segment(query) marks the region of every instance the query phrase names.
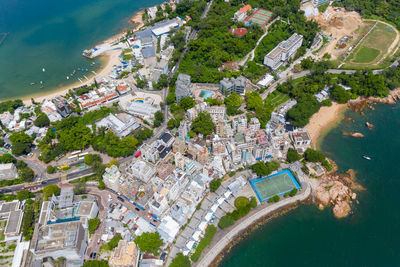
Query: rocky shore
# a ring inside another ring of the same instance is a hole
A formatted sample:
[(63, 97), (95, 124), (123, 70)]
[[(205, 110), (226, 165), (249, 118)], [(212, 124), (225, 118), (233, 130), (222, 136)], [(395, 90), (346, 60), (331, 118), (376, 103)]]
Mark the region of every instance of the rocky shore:
[(333, 171), (316, 180), (315, 200), (319, 208), (323, 209), (328, 206), (333, 206), (333, 211), (334, 215), (338, 218), (342, 218), (348, 216), (351, 211), (351, 204), (356, 200), (357, 194), (353, 191), (358, 190), (365, 190), (360, 184), (356, 182), (355, 173), (353, 170), (349, 170), (349, 171), (343, 174), (339, 174), (335, 171)]

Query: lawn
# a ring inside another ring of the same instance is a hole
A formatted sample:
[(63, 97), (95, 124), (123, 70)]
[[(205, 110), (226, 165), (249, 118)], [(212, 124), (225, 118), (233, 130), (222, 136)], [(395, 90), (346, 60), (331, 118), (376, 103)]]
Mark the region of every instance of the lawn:
[(289, 100), (289, 96), (285, 94), (281, 93), (276, 90), (269, 94), (268, 96), (264, 101), (266, 102), (264, 103), (273, 107), (276, 107), (280, 105), (288, 100)]
[(396, 38), (396, 33), (392, 27), (382, 23), (378, 23), (372, 31), (367, 35), (363, 41), (354, 51), (352, 55), (348, 57), (346, 64), (347, 67), (365, 67), (377, 65), (383, 61), (385, 57), (389, 56), (388, 51), (390, 47)]
[(374, 48), (368, 47), (362, 46), (357, 53), (356, 57), (352, 61), (352, 62), (357, 63), (369, 63), (373, 61), (374, 59), (378, 57), (381, 52), (381, 51)]

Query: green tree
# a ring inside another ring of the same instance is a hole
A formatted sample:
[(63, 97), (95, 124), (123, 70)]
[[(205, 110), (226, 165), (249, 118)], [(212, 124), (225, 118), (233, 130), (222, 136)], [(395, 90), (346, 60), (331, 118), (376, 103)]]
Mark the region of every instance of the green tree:
[(60, 189), (57, 185), (51, 184), (52, 185), (48, 185), (43, 188), (43, 196), (45, 200), (45, 201), (50, 197), (53, 195), (58, 196), (60, 193)]
[(225, 216), (222, 216), (218, 224), (218, 227), (222, 229), (223, 229), (232, 225), (236, 222), (235, 221), (232, 217), (228, 215), (223, 215)]
[(15, 163), (16, 161), (16, 159), (11, 155), (7, 153), (6, 153), (1, 156), (0, 157), (0, 162), (3, 163)]
[(205, 136), (212, 134), (214, 128), (214, 124), (211, 117), (209, 113), (205, 112), (200, 112), (197, 117), (193, 120), (192, 125), (192, 129), (195, 133), (199, 133), (204, 135)]
[(50, 121), (48, 117), (45, 113), (40, 113), (37, 117), (34, 123), (35, 126), (40, 127), (44, 127), (49, 125), (50, 123)]
[(155, 114), (155, 116), (153, 126), (155, 127), (159, 127), (162, 123), (164, 120), (164, 115), (161, 111), (157, 111)]
[(134, 241), (138, 246), (141, 251), (154, 254), (158, 252), (159, 248), (163, 243), (160, 236), (158, 232), (153, 233), (145, 232), (138, 236), (134, 239)]
[(247, 93), (246, 96), (247, 108), (250, 110), (258, 110), (263, 108), (264, 107), (262, 98), (258, 92), (250, 92), (252, 93)]
[(308, 148), (305, 152), (305, 154), (304, 155), (306, 160), (310, 162), (322, 162), (326, 158), (324, 154), (322, 152)]
[(32, 140), (30, 136), (23, 132), (16, 132), (12, 134), (9, 139), (12, 143), (12, 153), (17, 155), (26, 154), (30, 152), (31, 150), (31, 144)]
[(88, 154), (84, 156), (84, 163), (90, 166), (94, 165), (95, 163), (99, 162), (101, 163), (102, 161), (101, 156), (98, 154)]
[(192, 97), (185, 97), (181, 98), (180, 102), (180, 106), (186, 111), (191, 108), (195, 106), (196, 102), (195, 101)]
[(250, 201), (250, 205), (252, 209), (253, 208), (257, 207), (257, 201), (255, 197), (253, 196), (252, 196)]
[(243, 102), (241, 96), (234, 92), (227, 97), (224, 100), (225, 105), (233, 107), (240, 107)]
[(31, 168), (27, 167), (22, 167), (24, 168), (19, 169), (20, 176), (24, 181), (29, 182), (33, 180), (34, 176), (35, 175), (33, 170)]
[(191, 267), (191, 263), (189, 258), (188, 256), (184, 256), (182, 253), (178, 253), (175, 258), (174, 258), (169, 266), (170, 267)]
[(176, 126), (176, 120), (173, 118), (171, 118), (167, 123), (168, 128), (171, 129), (175, 128)]
[(56, 172), (57, 170), (58, 169), (51, 165), (48, 165), (46, 170), (48, 174), (51, 174)]
[(214, 192), (220, 187), (221, 183), (221, 179), (215, 179), (211, 181), (210, 184), (210, 191), (213, 192)]
[(287, 161), (290, 163), (300, 160), (302, 157), (295, 149), (291, 148), (289, 148), (287, 154)]
[(17, 191), (17, 199), (20, 201), (22, 201), (26, 199), (33, 198), (34, 196), (35, 195), (27, 190), (19, 190), (21, 191)]
[(88, 220), (88, 230), (90, 235), (92, 235), (97, 229), (100, 224), (100, 219), (97, 217), (93, 218)]
[(351, 93), (347, 91), (342, 87), (338, 85), (336, 85), (330, 90), (332, 98), (339, 103), (347, 103), (351, 98)]

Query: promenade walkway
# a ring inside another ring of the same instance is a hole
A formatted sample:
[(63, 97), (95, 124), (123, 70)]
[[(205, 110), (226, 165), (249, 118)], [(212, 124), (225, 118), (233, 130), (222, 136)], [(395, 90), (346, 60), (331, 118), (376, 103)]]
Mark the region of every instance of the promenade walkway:
[(203, 252), (202, 256), (199, 260), (194, 266), (209, 266), (222, 251), (235, 240), (236, 237), (246, 230), (251, 226), (257, 221), (266, 216), (267, 216), (280, 209), (295, 203), (298, 201), (302, 201), (306, 199), (310, 196), (311, 192), (311, 187), (306, 180), (305, 183), (302, 183), (304, 190), (299, 192), (297, 195), (291, 198), (286, 198), (276, 203), (272, 204), (267, 204), (259, 206), (255, 209), (248, 215), (234, 225), (230, 227), (223, 230), (219, 230), (214, 237), (212, 242)]

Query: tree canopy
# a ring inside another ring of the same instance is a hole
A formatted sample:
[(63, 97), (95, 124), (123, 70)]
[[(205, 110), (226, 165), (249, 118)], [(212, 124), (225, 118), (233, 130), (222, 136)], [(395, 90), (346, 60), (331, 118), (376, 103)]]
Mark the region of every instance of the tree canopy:
[(191, 265), (191, 264), (190, 260), (188, 256), (184, 256), (182, 253), (178, 253), (175, 258), (174, 258), (169, 266), (170, 267), (190, 267)]
[(160, 236), (158, 232), (153, 233), (145, 232), (138, 236), (134, 239), (134, 241), (138, 246), (141, 251), (156, 254), (159, 249), (159, 248), (163, 243)]
[(44, 127), (49, 125), (50, 123), (50, 121), (48, 117), (45, 113), (40, 113), (37, 117), (34, 123), (35, 126), (40, 127)]
[(51, 184), (52, 185), (48, 185), (43, 188), (43, 196), (45, 200), (46, 200), (53, 195), (54, 195), (58, 196), (60, 193), (60, 189), (57, 185)]
[(200, 112), (197, 117), (193, 120), (192, 125), (192, 129), (195, 133), (199, 134), (199, 133), (204, 135), (205, 136), (212, 134), (214, 127), (215, 126), (213, 122), (210, 114), (206, 112)]

